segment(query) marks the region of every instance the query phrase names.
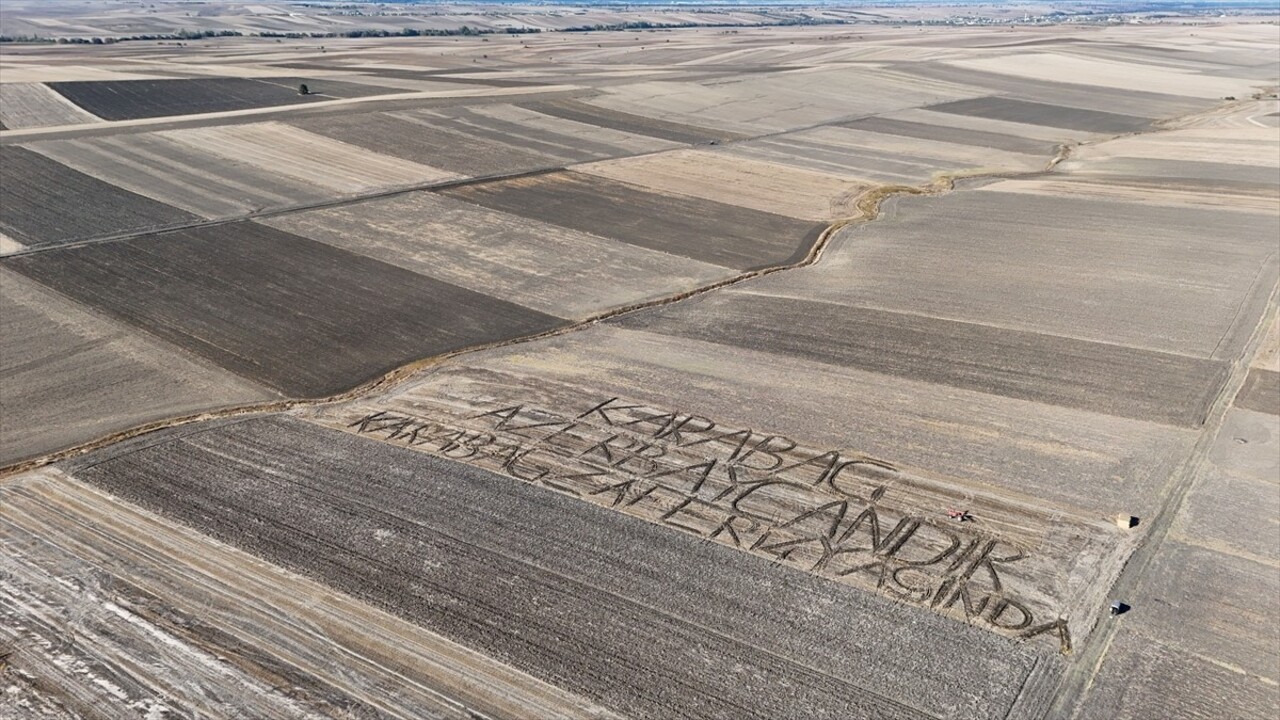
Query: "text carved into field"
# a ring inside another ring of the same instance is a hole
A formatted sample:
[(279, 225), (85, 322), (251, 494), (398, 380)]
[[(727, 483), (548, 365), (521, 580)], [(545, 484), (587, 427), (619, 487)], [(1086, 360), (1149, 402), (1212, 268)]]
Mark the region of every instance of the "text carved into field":
[(557, 413), (525, 404), (505, 405), (439, 420), (385, 410), (367, 413), (348, 424), (349, 430), (489, 469), (825, 577), (869, 589), (1012, 636), (1057, 638), (1064, 653), (1072, 647), (1067, 622), (1039, 603), (1021, 597), (1010, 580), (1031, 552), (978, 527), (979, 523), (952, 523), (911, 511), (899, 497), (909, 485), (894, 465), (862, 454), (806, 449), (787, 437), (721, 426), (705, 416), (662, 411), (611, 397), (571, 413)]

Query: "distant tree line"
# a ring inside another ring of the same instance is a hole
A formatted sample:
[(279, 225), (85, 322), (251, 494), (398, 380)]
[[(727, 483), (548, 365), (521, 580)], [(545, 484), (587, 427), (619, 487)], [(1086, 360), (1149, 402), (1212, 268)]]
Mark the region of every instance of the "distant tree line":
[[(426, 29), (406, 28), (399, 30), (375, 29), (356, 29), (337, 32), (294, 32), (264, 31), (247, 33), (235, 30), (181, 30), (175, 33), (144, 34), (114, 37), (43, 37), (35, 35), (0, 35), (0, 43), (45, 43), (99, 45), (130, 41), (200, 40), (208, 38), (254, 36), (269, 38), (303, 39), (403, 37), (430, 37), (473, 36), (499, 34), (512, 35), (541, 33), (541, 29), (532, 27), (480, 28), (465, 25), (454, 29)], [(551, 32), (582, 32), (671, 29), (697, 27), (743, 27), (850, 24), (849, 20), (802, 16), (781, 18), (756, 24), (732, 23), (700, 23), (690, 22), (668, 23), (645, 21), (629, 21), (617, 23), (574, 26)]]
[(0, 35), (0, 43), (48, 43), (69, 44), (90, 44), (94, 45), (113, 44), (118, 42), (148, 40), (196, 40), (217, 37), (235, 37), (244, 36), (243, 32), (232, 30), (199, 30), (195, 31), (183, 29), (175, 33), (165, 33), (143, 34), (128, 36), (88, 37), (57, 37), (59, 38), (20, 35), (16, 36)]
[(804, 17), (790, 17), (750, 24), (737, 22), (709, 23), (688, 22), (666, 23), (646, 21), (629, 21), (617, 23), (574, 26), (561, 29), (565, 32), (581, 32), (670, 29), (689, 28), (758, 27), (776, 26), (849, 24), (853, 21), (842, 19)]

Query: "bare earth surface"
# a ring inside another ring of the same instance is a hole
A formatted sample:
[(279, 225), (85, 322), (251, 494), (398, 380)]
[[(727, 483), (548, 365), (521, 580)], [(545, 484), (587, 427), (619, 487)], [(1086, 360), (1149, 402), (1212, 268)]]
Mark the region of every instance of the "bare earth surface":
[[(1256, 16), (1136, 24), (957, 27), (897, 24), (901, 8), (868, 8), (857, 25), (345, 39), (232, 37), (175, 43), (5, 44), (0, 119), (0, 717), (500, 718), (1270, 718), (1280, 712), (1278, 530), (1280, 183), (1275, 28)], [(134, 19), (137, 34), (181, 22), (252, 32), (368, 27), (563, 27), (609, 21), (761, 23), (764, 11), (520, 7), (407, 9), (229, 6), (191, 14), (164, 2)], [(118, 6), (20, 6), (0, 19), (3, 31), (86, 38), (121, 21)], [(849, 20), (851, 10), (816, 8), (814, 17)]]

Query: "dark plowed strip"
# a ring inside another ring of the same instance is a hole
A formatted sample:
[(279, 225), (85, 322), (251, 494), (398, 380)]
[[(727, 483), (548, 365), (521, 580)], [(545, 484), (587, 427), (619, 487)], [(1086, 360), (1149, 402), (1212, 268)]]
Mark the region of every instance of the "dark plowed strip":
[(1139, 116), (1152, 119), (1206, 109), (1215, 104), (1213, 100), (1152, 92), (1106, 88), (1095, 85), (1066, 82), (1068, 78), (1052, 82), (954, 66), (938, 62), (905, 62), (893, 64), (894, 68), (907, 74), (987, 89), (990, 95), (1000, 95), (1036, 102)]
[(975, 324), (826, 303), (733, 292), (707, 296), (699, 303), (625, 317), (616, 323), (628, 328), (674, 335), (1022, 399), (1189, 427), (1199, 426), (1227, 376), (1227, 364), (1223, 362)]
[(196, 222), (202, 219), (183, 210), (131, 192), (70, 168), (35, 152), (16, 146), (0, 146), (0, 230), (28, 246), (41, 246)]
[(351, 115), (324, 115), (297, 120), (288, 123), (302, 129), (377, 152), (470, 176), (481, 176), (551, 167), (561, 164), (559, 159), (509, 145), (485, 141), (475, 137), (434, 127), (432, 121), (424, 116), (423, 123), (418, 123), (381, 113), (363, 113)]
[(1148, 128), (1151, 121), (1147, 118), (1033, 102), (1002, 97), (991, 96), (950, 102), (926, 107), (927, 110), (1049, 127), (1061, 128), (1092, 133), (1117, 133), (1134, 132)]
[(732, 268), (745, 269), (795, 262), (804, 257), (823, 230), (823, 226), (769, 213), (698, 199), (653, 193), (632, 185), (569, 172), (442, 189), (443, 194), (488, 207), (648, 248)]
[(203, 356), (228, 369), (294, 396), (323, 396), (342, 391), (413, 360), (471, 346), (539, 332), (563, 323), (556, 318), (355, 254), (254, 223), (245, 222), (200, 228), (12, 258), (6, 265), (68, 295)]
[(80, 107), (108, 121), (239, 110), (312, 102), (325, 99), (317, 96), (299, 94), (297, 85), (285, 86), (252, 79), (234, 78), (51, 82), (47, 85)]
[[(556, 493), (464, 465), (277, 416), (188, 430), (159, 445), (154, 438), (88, 456), (70, 468), (75, 476), (273, 562), (316, 579), (566, 689), (637, 719), (702, 718), (977, 718), (1004, 717), (1037, 661), (1034, 649), (922, 611)], [(953, 698), (980, 682), (985, 690), (956, 709)], [(919, 643), (929, 652), (903, 650)]]
[(725, 141), (743, 139), (748, 136), (731, 132), (676, 123), (595, 106), (574, 100), (549, 101), (524, 105), (528, 109), (545, 114), (575, 121), (682, 143), (699, 144), (714, 141)]
[(1040, 155), (1049, 154), (1054, 151), (1053, 143), (1011, 135), (958, 128), (947, 127), (915, 122), (875, 117), (870, 117), (838, 124), (845, 127), (900, 136), (992, 148), (1006, 151)]
[(1280, 415), (1280, 373), (1274, 371), (1258, 368), (1250, 369), (1244, 385), (1236, 397), (1235, 403), (1237, 407), (1276, 415)]

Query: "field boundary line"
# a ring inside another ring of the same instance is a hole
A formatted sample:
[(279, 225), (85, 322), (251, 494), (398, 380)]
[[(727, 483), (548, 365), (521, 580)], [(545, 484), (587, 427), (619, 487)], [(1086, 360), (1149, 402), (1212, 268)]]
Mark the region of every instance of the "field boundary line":
[[(1279, 314), (1280, 286), (1275, 286), (1269, 295), (1267, 311), (1240, 356), (1232, 360), (1230, 373), (1209, 413), (1199, 438), (1159, 493), (1160, 503), (1152, 519), (1150, 528), (1127, 559), (1116, 580), (1108, 591), (1112, 597), (1133, 597), (1147, 585), (1149, 567), (1174, 531), (1173, 522), (1181, 513), (1195, 483), (1205, 471), (1207, 459), (1222, 429), (1223, 424), (1250, 369), (1250, 362), (1264, 341), (1269, 322)], [(1075, 662), (1069, 664), (1051, 696), (1048, 717), (1061, 718), (1077, 717), (1094, 684), (1108, 653), (1124, 622), (1122, 618), (1108, 618), (1109, 608), (1104, 608), (1095, 615), (1095, 624)]]

